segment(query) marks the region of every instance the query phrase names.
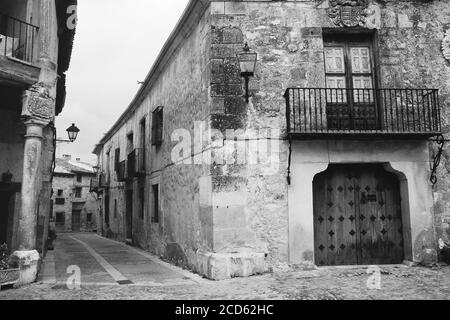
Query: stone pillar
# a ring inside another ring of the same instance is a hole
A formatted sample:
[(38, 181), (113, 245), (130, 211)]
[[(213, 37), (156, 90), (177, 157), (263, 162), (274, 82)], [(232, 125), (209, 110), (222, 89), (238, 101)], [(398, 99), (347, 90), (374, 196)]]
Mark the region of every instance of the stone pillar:
[(37, 225), (38, 219), (39, 197), (42, 186), (42, 171), (44, 166), (42, 164), (43, 130), (54, 118), (54, 110), (55, 100), (50, 93), (55, 85), (39, 82), (24, 93), (22, 117), (26, 127), (24, 154), (22, 187), (21, 194), (21, 207), (19, 215), (18, 228), (16, 238), (16, 248), (19, 251), (14, 252), (11, 258), (20, 268), (20, 278), (17, 285), (19, 286), (31, 283), (35, 281), (37, 276), (40, 256), (36, 249), (37, 241)]
[(36, 245), (36, 235), (38, 199), (38, 194), (40, 179), (40, 165), (44, 123), (34, 120), (29, 120), (25, 122), (26, 130), (24, 155), (23, 174), (21, 196), (21, 208), (19, 218), (17, 245), (20, 250), (34, 250)]

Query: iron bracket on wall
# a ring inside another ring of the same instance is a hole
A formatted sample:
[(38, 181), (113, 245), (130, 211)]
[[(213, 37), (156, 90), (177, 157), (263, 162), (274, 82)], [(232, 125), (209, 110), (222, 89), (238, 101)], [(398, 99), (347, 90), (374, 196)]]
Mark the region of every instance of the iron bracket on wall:
[(436, 142), (439, 148), (437, 153), (436, 154), (433, 159), (431, 170), (431, 174), (430, 179), (431, 182), (434, 186), (436, 184), (438, 180), (437, 175), (437, 170), (441, 162), (445, 144), (447, 141), (443, 135), (439, 135), (438, 137), (430, 141)]
[(288, 185), (291, 185), (291, 169), (292, 151), (292, 138), (290, 134), (288, 138), (289, 142), (289, 151), (288, 162), (288, 166), (287, 181)]

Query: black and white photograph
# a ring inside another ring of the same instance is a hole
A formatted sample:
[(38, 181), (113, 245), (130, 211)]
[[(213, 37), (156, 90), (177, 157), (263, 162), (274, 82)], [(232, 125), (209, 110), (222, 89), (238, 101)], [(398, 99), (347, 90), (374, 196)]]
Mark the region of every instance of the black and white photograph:
[(159, 302), (162, 319), (244, 319), (291, 319), (280, 303), (314, 301), (450, 300), (450, 0), (39, 0), (0, 0), (0, 301), (136, 301)]

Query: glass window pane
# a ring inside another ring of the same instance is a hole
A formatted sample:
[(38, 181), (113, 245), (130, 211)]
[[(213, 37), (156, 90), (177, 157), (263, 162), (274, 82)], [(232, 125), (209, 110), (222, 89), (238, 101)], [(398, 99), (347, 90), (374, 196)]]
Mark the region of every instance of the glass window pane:
[(329, 73), (345, 73), (344, 52), (343, 48), (335, 47), (326, 47), (325, 50), (326, 72)]
[(327, 91), (327, 102), (330, 103), (346, 103), (346, 78), (344, 77), (339, 77), (327, 76), (326, 80), (327, 84), (327, 88), (331, 88)]
[[(373, 103), (374, 101), (373, 86), (372, 77), (368, 76), (354, 76), (353, 79), (353, 88), (355, 89), (354, 94), (354, 99), (356, 103)], [(367, 89), (368, 90), (363, 90), (363, 89)]]
[(351, 50), (351, 57), (352, 69), (353, 73), (371, 73), (372, 71), (371, 66), (370, 51), (369, 47), (352, 47)]

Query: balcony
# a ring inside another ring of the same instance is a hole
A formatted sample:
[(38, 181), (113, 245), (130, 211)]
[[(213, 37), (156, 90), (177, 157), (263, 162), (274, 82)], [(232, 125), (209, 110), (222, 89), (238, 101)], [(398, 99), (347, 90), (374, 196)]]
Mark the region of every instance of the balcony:
[(441, 131), (441, 119), (439, 103), (438, 90), (432, 89), (337, 89), (315, 88), (288, 88), (285, 93), (286, 105), (287, 132), (290, 137), (296, 139), (361, 137), (372, 138), (378, 136), (385, 138), (427, 138), (439, 135)]
[(128, 155), (128, 177), (132, 178), (133, 177), (137, 177), (144, 176), (146, 175), (145, 160), (145, 149), (143, 148), (138, 148), (134, 150)]
[(33, 63), (37, 34), (39, 27), (34, 25), (7, 15), (0, 12), (0, 56), (4, 56), (18, 60), (29, 64)]
[(98, 184), (100, 189), (103, 189), (109, 187), (110, 183), (109, 175), (108, 175), (104, 173), (99, 173), (98, 178)]
[(92, 178), (90, 181), (90, 187), (89, 192), (92, 193), (97, 193), (100, 189), (99, 185), (99, 181), (98, 178)]

